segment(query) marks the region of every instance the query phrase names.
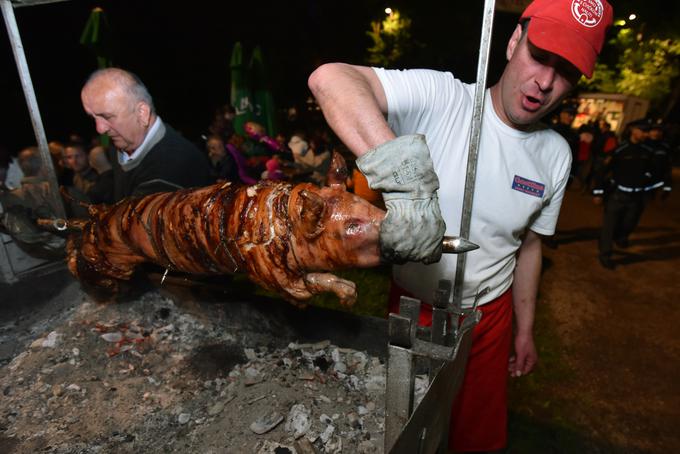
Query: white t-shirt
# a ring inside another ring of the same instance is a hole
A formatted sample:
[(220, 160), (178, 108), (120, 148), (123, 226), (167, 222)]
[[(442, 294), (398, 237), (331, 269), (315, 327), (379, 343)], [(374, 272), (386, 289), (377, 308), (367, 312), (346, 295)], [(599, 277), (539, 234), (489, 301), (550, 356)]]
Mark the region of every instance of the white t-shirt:
[[(559, 134), (539, 124), (530, 132), (514, 129), (503, 123), (494, 110), (488, 89), (485, 102), (469, 239), (479, 245), (479, 249), (467, 253), (463, 294), (463, 307), (471, 307), (476, 293), (489, 286), (490, 292), (479, 301), (484, 304), (498, 297), (511, 286), (521, 237), (528, 228), (539, 234), (550, 235), (554, 233), (571, 163), (571, 154), (567, 143)], [(463, 84), (450, 73), (427, 70), (387, 70), (375, 68), (386, 94), (388, 109), (388, 123), (397, 135), (419, 133), (425, 136), (440, 183), (438, 195), (447, 235), (459, 235), (465, 182), (471, 120), (474, 101), (474, 84)], [(409, 263), (393, 267), (393, 275), (397, 283), (423, 301), (430, 302), (441, 278), (455, 280), (456, 258), (455, 254), (444, 254), (439, 263), (431, 264)]]

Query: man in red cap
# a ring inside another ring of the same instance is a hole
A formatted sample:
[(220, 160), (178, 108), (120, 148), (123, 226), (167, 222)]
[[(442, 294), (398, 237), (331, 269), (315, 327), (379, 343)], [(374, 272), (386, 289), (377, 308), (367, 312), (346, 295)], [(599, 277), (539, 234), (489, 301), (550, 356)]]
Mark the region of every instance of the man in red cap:
[[(526, 8), (506, 47), (507, 64), (499, 81), (487, 90), (480, 146), (469, 239), (481, 247), (467, 254), (462, 309), (470, 309), (479, 293), (478, 308), (484, 314), (473, 332), (473, 341), (462, 389), (453, 406), (449, 448), (456, 452), (492, 452), (505, 448), (507, 436), (507, 375), (518, 377), (530, 372), (538, 359), (532, 333), (535, 304), (541, 269), (541, 236), (553, 235), (569, 173), (571, 154), (565, 139), (539, 123), (574, 87), (582, 75), (590, 77), (614, 13), (606, 0), (536, 0)], [(318, 67), (309, 78), (309, 85), (334, 133), (358, 156), (357, 164), (373, 189), (382, 191), (388, 214), (381, 225), (381, 251), (385, 260), (401, 264), (394, 267), (390, 310), (397, 312), (398, 294), (409, 294), (425, 302), (431, 301), (439, 280), (455, 277), (456, 257), (441, 255), (441, 236), (459, 234), (475, 86), (456, 79), (451, 73), (428, 70), (389, 70), (334, 63)], [(513, 311), (515, 323), (513, 342)]]

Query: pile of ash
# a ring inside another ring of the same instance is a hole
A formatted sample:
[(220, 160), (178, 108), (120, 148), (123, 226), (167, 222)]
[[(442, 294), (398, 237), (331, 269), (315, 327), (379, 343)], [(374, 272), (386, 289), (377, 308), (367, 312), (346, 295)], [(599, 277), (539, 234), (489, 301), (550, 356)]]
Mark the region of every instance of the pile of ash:
[[(225, 311), (214, 305), (180, 305), (155, 290), (133, 301), (115, 304), (94, 304), (84, 293), (73, 312), (33, 340), (27, 348), (0, 370), (0, 388), (4, 394), (0, 404), (0, 452), (90, 453), (189, 453), (383, 453), (385, 361), (366, 352), (335, 345), (329, 340), (307, 343), (273, 341), (267, 344), (243, 343), (248, 339), (263, 339), (249, 334), (225, 329)], [(426, 386), (420, 381), (420, 393)]]

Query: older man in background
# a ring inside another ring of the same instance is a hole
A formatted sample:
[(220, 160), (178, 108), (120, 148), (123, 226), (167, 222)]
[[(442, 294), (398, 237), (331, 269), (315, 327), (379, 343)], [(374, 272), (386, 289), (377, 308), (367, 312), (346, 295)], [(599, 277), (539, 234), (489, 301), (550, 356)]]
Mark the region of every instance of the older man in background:
[(115, 148), (110, 157), (114, 179), (114, 197), (116, 201), (128, 196), (171, 191), (183, 188), (205, 186), (212, 182), (208, 160), (201, 151), (166, 123), (156, 114), (152, 98), (145, 86), (138, 77), (130, 72), (116, 68), (106, 68), (95, 72), (88, 78), (81, 92), (81, 99), (85, 112), (94, 119), (97, 132), (109, 136)]
[(90, 167), (96, 171), (97, 177), (95, 184), (90, 189), (87, 194), (91, 202), (96, 204), (103, 203), (113, 203), (113, 195), (114, 183), (112, 166), (107, 155), (107, 148), (100, 145), (92, 148), (88, 156), (88, 160)]

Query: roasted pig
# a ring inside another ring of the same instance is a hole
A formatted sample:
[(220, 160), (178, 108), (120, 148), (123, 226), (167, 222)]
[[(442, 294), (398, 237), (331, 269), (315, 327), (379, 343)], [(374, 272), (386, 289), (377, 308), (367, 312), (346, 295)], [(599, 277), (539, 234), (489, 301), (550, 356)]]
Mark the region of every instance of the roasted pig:
[(137, 266), (145, 262), (152, 262), (169, 270), (201, 275), (219, 275), (245, 272), (251, 280), (293, 302), (302, 302), (321, 292), (334, 292), (342, 304), (352, 305), (357, 297), (355, 283), (336, 277), (329, 271), (358, 267), (372, 267), (379, 264), (379, 227), (386, 213), (346, 190), (344, 184), (347, 173), (344, 161), (337, 153), (330, 168), (327, 186), (263, 181), (251, 186), (224, 183), (202, 188), (125, 199), (113, 205), (92, 205), (88, 207), (89, 219), (69, 222), (80, 230), (70, 235), (67, 245), (67, 259), (70, 272), (88, 286), (117, 293), (120, 281), (130, 279)]

